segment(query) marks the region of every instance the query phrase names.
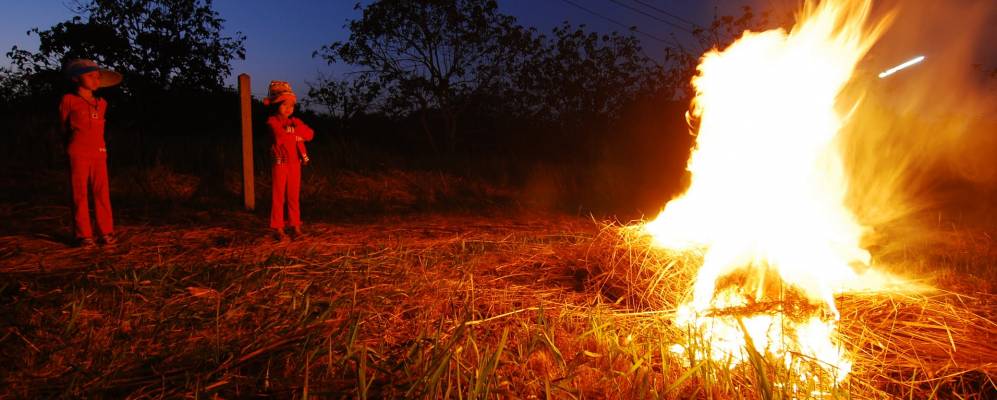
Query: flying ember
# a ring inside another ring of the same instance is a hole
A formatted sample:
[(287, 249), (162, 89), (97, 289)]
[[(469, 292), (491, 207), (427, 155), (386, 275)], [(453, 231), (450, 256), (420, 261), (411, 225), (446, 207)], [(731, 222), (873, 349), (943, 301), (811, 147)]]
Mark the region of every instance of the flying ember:
[(922, 55), (911, 59), (907, 61), (880, 73), (878, 76), (880, 79), (885, 78), (901, 70), (909, 67), (919, 63), (925, 59), (925, 56)]
[[(685, 194), (669, 202), (658, 218), (644, 226), (656, 245), (676, 251), (702, 251), (703, 259), (689, 302), (680, 306), (675, 321), (697, 335), (673, 350), (700, 359), (726, 360), (736, 364), (747, 360), (752, 352), (767, 354), (810, 377), (820, 373), (841, 382), (851, 369), (851, 362), (836, 340), (837, 311), (834, 295), (853, 287), (869, 268), (871, 255), (859, 245), (865, 229), (844, 203), (848, 185), (837, 143), (845, 112), (857, 104), (841, 104), (839, 96), (858, 63), (886, 27), (886, 19), (869, 24), (870, 0), (840, 0), (806, 4), (790, 33), (780, 29), (757, 33), (747, 32), (727, 49), (710, 51), (702, 59), (692, 83), (697, 91), (690, 114), (698, 123), (695, 147), (687, 166), (693, 180)], [(817, 366), (804, 373), (800, 359)]]

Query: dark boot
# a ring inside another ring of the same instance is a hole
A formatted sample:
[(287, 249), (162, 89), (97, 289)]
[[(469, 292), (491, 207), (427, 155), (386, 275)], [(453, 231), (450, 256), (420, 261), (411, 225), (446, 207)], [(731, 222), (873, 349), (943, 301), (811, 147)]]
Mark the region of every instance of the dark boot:
[(288, 237), (285, 233), (283, 229), (279, 228), (275, 228), (273, 231), (274, 239), (279, 242), (287, 241)]

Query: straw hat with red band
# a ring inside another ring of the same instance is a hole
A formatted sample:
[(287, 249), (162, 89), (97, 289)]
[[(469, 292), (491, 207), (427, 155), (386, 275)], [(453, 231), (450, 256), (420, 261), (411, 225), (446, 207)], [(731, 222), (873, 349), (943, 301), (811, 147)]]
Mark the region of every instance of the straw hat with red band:
[(63, 66), (63, 72), (65, 76), (71, 79), (88, 72), (96, 71), (100, 71), (100, 81), (99, 88), (114, 86), (120, 83), (123, 77), (120, 73), (101, 67), (95, 62), (88, 59), (74, 59), (66, 62)]
[(296, 97), (291, 88), (290, 84), (285, 81), (270, 81), (268, 92), (268, 97), (264, 98), (262, 101), (264, 105), (268, 106), (272, 104), (278, 104), (289, 100), (292, 103), (296, 102)]

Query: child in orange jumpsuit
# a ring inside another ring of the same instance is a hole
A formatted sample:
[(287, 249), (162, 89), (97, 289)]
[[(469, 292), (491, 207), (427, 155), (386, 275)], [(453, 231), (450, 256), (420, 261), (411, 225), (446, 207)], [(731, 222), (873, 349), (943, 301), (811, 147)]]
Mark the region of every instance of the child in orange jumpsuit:
[(69, 157), (73, 205), (74, 235), (80, 247), (91, 247), (95, 246), (89, 212), (88, 192), (93, 194), (98, 240), (101, 244), (110, 245), (115, 244), (113, 221), (107, 173), (107, 151), (104, 138), (105, 116), (108, 104), (105, 100), (94, 95), (97, 89), (117, 85), (122, 79), (121, 74), (100, 67), (93, 60), (77, 59), (66, 62), (63, 67), (64, 74), (71, 80), (75, 87), (74, 91), (63, 96), (59, 105), (61, 127), (65, 130), (68, 138), (67, 152)]
[[(293, 115), (296, 97), (287, 82), (279, 81), (271, 81), (268, 96), (263, 101), (264, 105), (271, 107), (271, 114), (267, 120), (268, 127), (273, 137), (272, 151), (274, 159), (272, 174), (272, 202), (270, 226), (274, 231), (277, 240), (286, 240), (285, 227), (290, 227), (295, 237), (301, 237), (300, 203), (301, 163), (309, 161), (302, 142), (311, 140), (314, 135), (313, 130)], [(288, 220), (286, 224), (284, 218), (285, 198), (287, 208)]]

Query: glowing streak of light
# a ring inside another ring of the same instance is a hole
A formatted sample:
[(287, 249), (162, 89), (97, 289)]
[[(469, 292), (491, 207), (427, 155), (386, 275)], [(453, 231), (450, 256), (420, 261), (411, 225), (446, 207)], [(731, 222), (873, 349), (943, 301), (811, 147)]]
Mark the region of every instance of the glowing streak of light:
[(887, 77), (901, 70), (922, 62), (926, 57), (922, 55), (909, 60), (903, 63), (889, 69), (879, 74), (878, 77), (882, 79)]

